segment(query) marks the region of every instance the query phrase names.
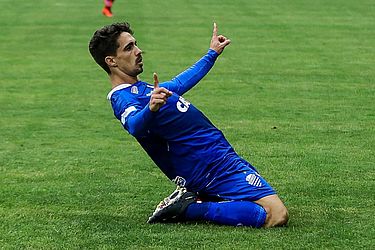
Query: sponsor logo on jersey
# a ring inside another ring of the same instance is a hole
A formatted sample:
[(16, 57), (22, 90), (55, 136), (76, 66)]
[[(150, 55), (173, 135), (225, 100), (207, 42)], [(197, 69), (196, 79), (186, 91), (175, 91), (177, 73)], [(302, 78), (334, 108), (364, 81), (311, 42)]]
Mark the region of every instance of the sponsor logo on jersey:
[(177, 101), (176, 106), (179, 111), (184, 113), (185, 111), (186, 113), (189, 108), (190, 104), (190, 102), (189, 102), (182, 97), (179, 97), (179, 100)]

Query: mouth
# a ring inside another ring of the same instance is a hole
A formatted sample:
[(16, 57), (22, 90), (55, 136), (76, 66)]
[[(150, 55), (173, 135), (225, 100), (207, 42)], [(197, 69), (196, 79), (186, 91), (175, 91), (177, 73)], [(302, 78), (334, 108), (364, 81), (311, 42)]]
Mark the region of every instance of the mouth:
[(142, 65), (143, 65), (143, 59), (144, 58), (140, 57), (136, 59), (136, 63)]

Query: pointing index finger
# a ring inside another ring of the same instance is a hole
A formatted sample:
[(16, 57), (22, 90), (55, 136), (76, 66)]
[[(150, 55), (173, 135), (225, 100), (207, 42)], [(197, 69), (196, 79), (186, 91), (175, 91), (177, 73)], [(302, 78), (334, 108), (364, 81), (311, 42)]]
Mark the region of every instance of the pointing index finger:
[(153, 73), (154, 85), (154, 89), (159, 88), (159, 82), (158, 78), (157, 73)]
[(216, 22), (214, 22), (213, 27), (213, 37), (217, 37), (217, 26)]

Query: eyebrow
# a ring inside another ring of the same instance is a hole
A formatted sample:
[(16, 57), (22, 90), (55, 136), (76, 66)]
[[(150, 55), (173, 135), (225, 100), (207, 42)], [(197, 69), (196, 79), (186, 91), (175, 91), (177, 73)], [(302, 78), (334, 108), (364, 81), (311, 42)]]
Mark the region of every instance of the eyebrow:
[(124, 46), (123, 49), (125, 49), (132, 45), (136, 45), (137, 43), (137, 41), (135, 40), (133, 41), (131, 41)]

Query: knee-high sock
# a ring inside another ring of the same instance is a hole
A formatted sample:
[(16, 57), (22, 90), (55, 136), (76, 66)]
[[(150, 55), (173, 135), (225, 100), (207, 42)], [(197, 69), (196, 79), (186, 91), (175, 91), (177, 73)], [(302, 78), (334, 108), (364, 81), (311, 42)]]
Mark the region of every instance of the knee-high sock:
[(186, 219), (191, 220), (205, 220), (213, 222), (219, 224), (237, 226), (249, 226), (258, 228), (262, 226), (265, 222), (267, 214), (263, 207), (255, 203), (248, 201), (230, 201), (226, 202), (210, 202), (194, 203), (189, 206), (186, 211), (185, 215)]

